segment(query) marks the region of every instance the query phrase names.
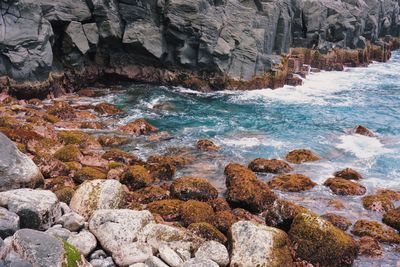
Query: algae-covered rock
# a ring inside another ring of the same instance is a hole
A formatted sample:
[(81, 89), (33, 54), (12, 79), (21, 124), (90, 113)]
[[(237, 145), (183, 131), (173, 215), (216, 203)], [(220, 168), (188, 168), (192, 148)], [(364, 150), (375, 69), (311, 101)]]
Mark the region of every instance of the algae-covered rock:
[(61, 131), (56, 135), (58, 136), (60, 140), (62, 140), (64, 144), (69, 145), (74, 144), (80, 147), (85, 148), (101, 148), (101, 146), (96, 139), (92, 136), (84, 132), (75, 130), (73, 131)]
[(125, 137), (114, 136), (104, 135), (100, 135), (97, 140), (103, 146), (111, 147), (116, 146), (120, 146), (129, 143), (129, 139)]
[(372, 257), (380, 257), (384, 253), (378, 241), (377, 241), (373, 238), (369, 236), (364, 236), (360, 238), (358, 242), (360, 247), (359, 254), (360, 255)]
[(369, 236), (374, 238), (380, 242), (390, 243), (394, 243), (399, 244), (400, 242), (400, 235), (393, 229), (384, 225), (384, 224), (374, 221), (367, 220), (363, 219), (357, 221), (354, 225), (352, 230), (351, 231), (354, 235), (362, 237), (363, 236)]
[(288, 163), (282, 160), (274, 159), (270, 159), (259, 158), (255, 159), (249, 163), (248, 168), (255, 172), (261, 172), (278, 174), (290, 172), (294, 169), (288, 164)]
[(313, 188), (316, 184), (308, 177), (304, 175), (298, 174), (282, 174), (272, 178), (269, 182), (268, 180), (268, 185), (272, 188), (282, 191), (291, 192), (299, 192), (309, 190)]
[(341, 178), (340, 178), (334, 177), (336, 178), (331, 178), (327, 179), (324, 183), (324, 185), (330, 188), (335, 194), (340, 195), (361, 195), (365, 194), (366, 190), (366, 188), (362, 185), (352, 181)]
[(207, 222), (211, 222), (213, 215), (214, 217), (214, 212), (211, 206), (210, 206), (206, 203), (194, 200), (189, 200), (181, 205), (181, 217), (182, 223), (186, 226), (187, 226), (193, 223)]
[(188, 164), (189, 160), (187, 157), (179, 156), (167, 156), (155, 155), (151, 155), (147, 160), (147, 161), (148, 164), (155, 163), (161, 164), (160, 163), (170, 164), (176, 167), (182, 167)]
[(160, 200), (167, 199), (170, 197), (170, 192), (159, 186), (149, 186), (136, 191), (133, 195), (133, 200), (140, 203), (145, 204)]
[(306, 149), (297, 149), (299, 150), (295, 150), (291, 151), (287, 154), (285, 158), (288, 162), (296, 164), (300, 164), (306, 162), (310, 162), (317, 161), (321, 159), (320, 156), (319, 156), (310, 150)]
[(172, 196), (182, 200), (187, 200), (192, 199), (202, 201), (207, 201), (215, 198), (219, 195), (217, 189), (213, 186), (211, 184), (208, 180), (204, 178), (194, 177), (190, 177), (186, 176), (188, 177), (183, 177), (179, 178), (172, 183), (171, 188), (171, 194)]
[(196, 146), (198, 150), (207, 151), (217, 151), (221, 148), (220, 147), (210, 140), (206, 139), (200, 139), (202, 140), (198, 140)]
[(102, 179), (106, 179), (108, 175), (99, 168), (91, 167), (84, 167), (82, 168), (76, 172), (73, 178), (76, 183), (79, 184), (80, 184), (86, 181), (91, 180)]
[(230, 266), (254, 266), (267, 267), (294, 266), (293, 260), (290, 250), (290, 243), (287, 234), (281, 230), (263, 225), (254, 223), (249, 221), (239, 221), (233, 225), (230, 231), (229, 236), (231, 248), (231, 259)]
[(75, 192), (76, 191), (72, 188), (68, 186), (67, 186), (60, 188), (56, 190), (53, 190), (53, 192), (57, 197), (60, 202), (65, 202), (63, 203), (69, 204)]
[(281, 229), (285, 231), (289, 231), (291, 225), (294, 219), (298, 214), (310, 212), (309, 210), (301, 206), (289, 201), (281, 199), (277, 199), (268, 211), (267, 210), (265, 221), (267, 225)]
[(394, 209), (394, 205), (392, 200), (389, 197), (382, 194), (377, 194), (379, 195), (372, 195), (364, 196), (362, 199), (362, 203), (365, 209), (373, 211), (384, 212), (386, 212), (392, 209)]
[(349, 180), (360, 180), (363, 178), (362, 175), (353, 169), (349, 168), (345, 168), (345, 169), (338, 171), (333, 174), (335, 178), (336, 177), (337, 177)]
[(376, 135), (373, 132), (364, 126), (362, 125), (356, 125), (358, 126), (354, 127), (352, 131), (357, 134), (358, 134), (370, 137), (374, 137)]
[(204, 222), (200, 222), (198, 223), (193, 223), (188, 226), (188, 230), (189, 230), (195, 234), (205, 239), (206, 240), (212, 240), (224, 244), (228, 241), (225, 235), (212, 225), (208, 223)]
[(214, 226), (223, 233), (226, 234), (230, 228), (234, 223), (238, 221), (237, 217), (230, 211), (224, 210), (226, 211), (222, 211), (216, 212), (211, 221), (212, 221), (212, 225)]
[(273, 203), (276, 198), (276, 196), (270, 189), (267, 184), (259, 180), (258, 179), (254, 172), (239, 164), (232, 163), (227, 165), (224, 172), (226, 177), (227, 195), (227, 200), (231, 205), (244, 208), (254, 212), (261, 212), (269, 207)]
[(150, 173), (144, 166), (140, 165), (133, 165), (135, 166), (130, 166), (126, 172), (124, 172), (120, 181), (128, 187), (131, 191), (137, 190), (150, 185), (154, 182), (154, 178), (150, 175)]
[(56, 116), (61, 119), (64, 120), (72, 119), (76, 118), (75, 110), (69, 104), (65, 102), (55, 102), (48, 110), (48, 114)]
[(114, 105), (109, 103), (98, 103), (94, 108), (94, 110), (100, 114), (105, 115), (112, 115), (123, 114), (124, 112), (120, 109)]
[(345, 231), (352, 225), (351, 221), (346, 218), (346, 217), (333, 213), (325, 213), (320, 217), (332, 223), (333, 225), (342, 230)]
[(90, 219), (89, 218), (95, 210), (104, 209), (117, 209), (123, 206), (125, 198), (125, 194), (123, 186), (121, 183), (115, 180), (90, 180), (92, 181), (87, 181), (80, 185), (74, 194), (71, 200), (70, 205), (71, 209), (82, 216), (86, 219)]
[(75, 161), (79, 162), (82, 158), (83, 156), (81, 152), (77, 146), (75, 145), (70, 144), (63, 147), (56, 151), (56, 152), (54, 155), (55, 158), (63, 162), (71, 162)]
[(289, 232), (289, 237), (291, 240), (297, 257), (310, 262), (314, 264), (318, 264), (322, 266), (349, 266), (352, 264), (358, 253), (358, 246), (356, 241), (348, 234), (332, 225), (331, 223), (315, 215), (307, 213), (302, 213), (297, 215), (294, 219)]
[(129, 165), (132, 164), (139, 162), (140, 162), (140, 159), (136, 156), (122, 150), (114, 148), (107, 151), (102, 155), (102, 158), (110, 161), (113, 160), (111, 161), (121, 162)]
[(127, 124), (127, 125), (120, 127), (120, 130), (125, 133), (133, 134), (138, 135), (146, 135), (157, 132), (158, 130), (157, 128), (146, 121), (147, 120), (142, 119), (138, 119), (134, 121)]
[(174, 221), (179, 219), (181, 214), (181, 207), (184, 202), (180, 200), (174, 199), (167, 199), (165, 200), (155, 201), (147, 205), (147, 209), (154, 213), (161, 215), (164, 220), (169, 221)]
[(165, 162), (151, 163), (147, 162), (145, 166), (150, 172), (151, 176), (155, 179), (162, 180), (171, 180), (173, 177), (176, 171), (176, 167), (173, 163), (169, 162)]
[(225, 198), (221, 197), (213, 199), (211, 199), (207, 202), (214, 210), (215, 212), (222, 211), (227, 211), (231, 210), (231, 209), (228, 203)]
[(383, 222), (388, 225), (397, 230), (398, 231), (400, 231), (400, 207), (395, 208), (397, 209), (390, 210), (384, 214), (383, 218)]

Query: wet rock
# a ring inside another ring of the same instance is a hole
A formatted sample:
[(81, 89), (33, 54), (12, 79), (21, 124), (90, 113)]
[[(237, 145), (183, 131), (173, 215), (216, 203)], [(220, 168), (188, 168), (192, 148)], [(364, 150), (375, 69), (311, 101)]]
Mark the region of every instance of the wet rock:
[(205, 222), (209, 222), (214, 215), (214, 212), (211, 206), (210, 206), (206, 203), (194, 200), (190, 200), (186, 202), (184, 202), (181, 206), (181, 219), (184, 225), (187, 226), (193, 223)]
[(400, 207), (395, 208), (397, 209), (390, 210), (384, 214), (383, 218), (383, 222), (388, 225), (400, 232)]
[(51, 191), (26, 189), (17, 189), (0, 193), (0, 206), (5, 207), (10, 211), (16, 213), (20, 218), (20, 224), (21, 228), (28, 228), (42, 230), (48, 229), (61, 215), (61, 210), (59, 202), (56, 196)]
[(210, 140), (204, 139), (198, 141), (197, 142), (196, 146), (198, 150), (207, 151), (217, 151), (221, 148), (220, 147)]
[(207, 203), (213, 208), (215, 212), (223, 211), (227, 211), (231, 210), (231, 209), (228, 203), (225, 199), (226, 198), (219, 197), (221, 198), (210, 199)]
[(157, 132), (159, 130), (158, 129), (143, 119), (138, 119), (134, 121), (127, 124), (127, 125), (120, 127), (120, 130), (125, 133), (139, 135), (146, 135)]
[(218, 267), (218, 264), (215, 262), (209, 259), (205, 259), (193, 258), (185, 262), (182, 266), (183, 267)]
[(135, 192), (133, 196), (134, 201), (144, 204), (146, 204), (157, 201), (167, 199), (170, 197), (170, 192), (159, 186), (150, 186), (143, 188)]
[(80, 230), (84, 225), (85, 221), (84, 217), (74, 212), (70, 212), (61, 216), (57, 221), (57, 223), (61, 224), (65, 228), (73, 232), (76, 232)]
[(71, 199), (70, 206), (72, 210), (87, 219), (92, 215), (95, 210), (106, 209), (117, 209), (123, 205), (125, 196), (124, 190), (122, 184), (115, 180), (91, 180), (93, 181), (88, 181), (80, 185)]
[(207, 241), (201, 246), (200, 247), (195, 254), (195, 257), (199, 259), (208, 259), (213, 261), (217, 263), (218, 265), (223, 267), (228, 265), (230, 261), (229, 254), (225, 246), (215, 241)]
[(19, 216), (15, 213), (8, 210), (4, 208), (0, 208), (0, 237), (3, 239), (13, 235), (18, 229), (19, 231), (20, 221)]
[(123, 173), (122, 177), (120, 181), (124, 184), (132, 191), (137, 190), (150, 185), (154, 182), (154, 180), (150, 173), (146, 168), (141, 165), (133, 165), (135, 166), (130, 166), (127, 171)]
[(333, 225), (342, 230), (345, 231), (352, 225), (351, 221), (344, 217), (337, 214), (331, 213), (328, 213), (324, 214), (320, 217), (332, 223)]
[(360, 247), (359, 251), (359, 255), (367, 256), (372, 257), (378, 257), (382, 256), (384, 252), (383, 251), (379, 243), (373, 238), (369, 236), (364, 236), (360, 238), (359, 243), (359, 247)]
[(335, 178), (336, 177), (337, 177), (349, 180), (360, 180), (363, 178), (361, 174), (354, 170), (350, 168), (345, 168), (344, 170), (338, 171), (333, 174)]
[(38, 187), (43, 185), (44, 181), (43, 177), (39, 169), (31, 159), (24, 154), (20, 152), (13, 142), (0, 132), (0, 174), (1, 178), (0, 185), (0, 191), (2, 191), (24, 187), (28, 187), (33, 188)]
[(372, 137), (376, 136), (375, 135), (372, 131), (365, 127), (361, 125), (357, 125), (359, 126), (356, 126), (353, 130), (354, 133), (366, 136)]
[(207, 201), (215, 198), (218, 196), (218, 192), (216, 188), (206, 179), (197, 177), (181, 177), (174, 181), (171, 186), (171, 195), (174, 197), (185, 201), (191, 199), (202, 201)]
[(261, 172), (278, 174), (285, 173), (293, 171), (293, 168), (286, 162), (282, 160), (258, 158), (249, 163), (248, 168), (255, 172)]
[(87, 87), (87, 88), (80, 89), (80, 90), (75, 93), (81, 97), (100, 97), (105, 95), (105, 92), (101, 90), (94, 88)]
[(181, 257), (172, 249), (167, 245), (161, 245), (159, 248), (159, 255), (162, 260), (170, 266), (173, 267), (178, 267), (182, 265), (183, 263), (183, 261)]
[(82, 168), (76, 172), (73, 178), (76, 183), (79, 184), (80, 184), (86, 181), (100, 179), (106, 179), (108, 175), (99, 168), (91, 167), (84, 167)]
[(227, 233), (230, 228), (234, 223), (238, 221), (238, 220), (234, 214), (233, 215), (231, 211), (218, 211), (220, 212), (216, 212), (211, 221), (212, 221), (212, 225), (214, 226), (220, 231), (225, 234)]
[(380, 242), (390, 243), (394, 243), (399, 244), (400, 242), (400, 236), (395, 230), (380, 223), (375, 221), (371, 221), (362, 219), (363, 220), (358, 220), (353, 226), (352, 230), (351, 231), (354, 235), (362, 237), (365, 236), (369, 236), (374, 238), (375, 239)]
[(65, 102), (55, 102), (48, 110), (48, 114), (53, 115), (57, 117), (62, 120), (67, 120), (76, 118), (75, 110), (69, 104)]
[(313, 188), (316, 184), (308, 177), (304, 175), (298, 174), (284, 174), (273, 177), (269, 182), (268, 180), (268, 185), (272, 188), (282, 191), (291, 192), (299, 192), (309, 190)]
[(112, 136), (104, 135), (100, 135), (98, 138), (98, 142), (103, 146), (111, 147), (114, 146), (120, 146), (128, 143), (129, 141), (129, 139), (125, 137)]
[(144, 262), (148, 257), (152, 256), (152, 248), (144, 243), (137, 242), (139, 233), (145, 226), (153, 221), (153, 217), (150, 212), (146, 211), (120, 210), (96, 210), (93, 214), (89, 222), (89, 229), (96, 237), (104, 249), (110, 252), (113, 258), (118, 265), (124, 266), (140, 262)]
[(97, 245), (97, 241), (95, 236), (93, 234), (86, 230), (82, 230), (82, 231), (76, 234), (71, 235), (68, 239), (67, 242), (72, 245), (78, 250), (80, 251), (82, 255), (86, 257), (95, 249)]
[(99, 103), (101, 104), (97, 104), (94, 108), (94, 110), (100, 114), (105, 115), (112, 115), (123, 114), (124, 112), (120, 109), (114, 105), (107, 103)]
[(265, 221), (267, 225), (281, 229), (285, 231), (285, 232), (289, 231), (291, 225), (294, 219), (297, 215), (301, 213), (305, 213), (309, 212), (309, 210), (301, 206), (289, 201), (281, 199), (277, 199), (269, 210), (267, 211)]
[(388, 197), (384, 195), (370, 195), (362, 197), (362, 201), (364, 208), (368, 210), (380, 212), (385, 212), (394, 209), (394, 205), (391, 199)]
[(162, 180), (171, 180), (176, 172), (176, 168), (173, 163), (162, 162), (160, 163), (148, 163), (144, 166), (150, 171), (152, 177), (155, 179)]
[(400, 192), (398, 191), (387, 189), (379, 189), (376, 194), (379, 195), (385, 196), (393, 201), (399, 201), (400, 199)]
[(162, 164), (168, 164), (172, 165), (176, 167), (183, 167), (188, 164), (189, 160), (187, 157), (179, 156), (168, 156), (152, 155), (147, 159), (147, 163), (150, 164), (155, 164), (153, 163)]
[(242, 207), (251, 211), (256, 212), (260, 212), (268, 208), (273, 202), (276, 198), (276, 196), (270, 189), (267, 184), (259, 180), (256, 175), (252, 171), (241, 165), (232, 163), (227, 165), (224, 172), (226, 177), (227, 195), (227, 200), (231, 205), (235, 206)]
[(206, 240), (213, 240), (221, 243), (226, 244), (227, 240), (227, 239), (223, 233), (222, 233), (212, 225), (208, 223), (204, 222), (201, 222), (197, 223), (193, 223), (188, 226), (188, 229), (196, 235)]
[(72, 162), (74, 161), (79, 162), (83, 156), (81, 152), (77, 146), (70, 144), (72, 145), (67, 145), (58, 150), (54, 155), (55, 158), (63, 162)]
[(158, 224), (150, 223), (143, 228), (138, 237), (138, 242), (150, 244), (154, 251), (158, 251), (159, 247), (163, 244), (167, 244), (169, 247), (177, 252), (181, 250), (184, 251), (188, 251), (194, 253), (204, 241), (203, 239), (195, 235), (191, 232), (183, 228), (178, 228), (171, 226), (163, 224)]
[(298, 164), (300, 164), (306, 162), (311, 162), (320, 160), (321, 158), (316, 154), (310, 150), (304, 149), (297, 149), (299, 150), (294, 150), (289, 152), (286, 156), (285, 159), (291, 163)]
[(174, 199), (167, 199), (165, 200), (155, 201), (147, 205), (147, 209), (153, 213), (155, 213), (161, 215), (164, 220), (169, 221), (174, 221), (179, 219), (180, 217), (181, 211), (181, 207), (184, 202), (180, 200)]
[(234, 224), (230, 230), (231, 258), (230, 266), (290, 266), (294, 266), (293, 260), (290, 251), (290, 243), (287, 234), (281, 230), (263, 225), (256, 224), (248, 221), (241, 221)]
[(113, 149), (106, 151), (102, 156), (102, 158), (111, 161), (111, 160), (114, 161), (124, 163), (129, 165), (140, 162), (140, 159), (135, 155), (133, 155), (127, 152), (123, 151), (119, 149)]
[(329, 222), (321, 218), (311, 214), (301, 213), (295, 217), (289, 232), (289, 237), (291, 240), (296, 253), (296, 257), (298, 257), (314, 264), (319, 264), (323, 266), (346, 266), (352, 264), (358, 253), (358, 246), (356, 241), (352, 237), (341, 230), (335, 227)]
[(366, 193), (366, 188), (363, 186), (355, 182), (341, 178), (330, 178), (325, 181), (324, 185), (330, 188), (335, 194), (340, 195), (362, 195)]
[(80, 126), (81, 129), (104, 129), (105, 127), (105, 125), (99, 122), (82, 122)]
[(81, 131), (74, 130), (72, 131), (61, 131), (57, 134), (60, 139), (61, 140), (62, 140), (64, 144), (69, 145), (74, 144), (80, 147), (81, 148), (100, 149), (102, 147), (101, 146), (94, 137), (86, 133)]
[(34, 230), (26, 229), (21, 229), (14, 234), (12, 241), (12, 246), (14, 251), (34, 266), (65, 266), (83, 266), (86, 262), (86, 261), (75, 248), (66, 242), (63, 242), (45, 233)]

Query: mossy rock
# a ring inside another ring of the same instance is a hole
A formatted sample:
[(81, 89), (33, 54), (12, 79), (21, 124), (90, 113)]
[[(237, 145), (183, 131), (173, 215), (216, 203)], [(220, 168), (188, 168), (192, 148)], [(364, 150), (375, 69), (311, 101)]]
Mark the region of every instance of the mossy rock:
[(136, 201), (143, 204), (147, 204), (156, 201), (157, 201), (170, 198), (170, 192), (159, 186), (149, 186), (144, 188), (143, 188), (135, 192), (136, 197), (135, 198)]
[(114, 105), (113, 104), (105, 103), (100, 103), (95, 106), (94, 110), (100, 114), (105, 115), (112, 115), (123, 114), (124, 112), (120, 109)]
[(373, 211), (384, 212), (394, 209), (394, 205), (391, 199), (388, 197), (384, 195), (369, 195), (363, 197), (362, 200), (363, 205), (365, 209)]
[(234, 223), (238, 221), (237, 217), (230, 211), (218, 211), (220, 212), (216, 212), (214, 216), (211, 221), (212, 221), (212, 225), (214, 226), (220, 231), (225, 234), (227, 234), (230, 228)]
[(64, 120), (72, 119), (76, 118), (75, 110), (69, 104), (65, 102), (55, 102), (48, 110), (48, 114), (56, 116), (61, 119)]
[(120, 146), (129, 143), (129, 138), (124, 137), (112, 136), (104, 135), (102, 135), (97, 138), (98, 142), (103, 146), (111, 147), (114, 146)]
[(176, 167), (171, 163), (146, 163), (145, 167), (150, 171), (151, 175), (154, 179), (163, 180), (171, 180), (175, 174), (176, 172)]
[(282, 191), (289, 192), (299, 192), (309, 190), (313, 188), (316, 184), (308, 177), (304, 175), (298, 174), (284, 174), (273, 177), (269, 182), (268, 180), (268, 185), (272, 188)]
[(317, 161), (321, 159), (320, 156), (319, 156), (310, 150), (304, 149), (297, 149), (299, 150), (295, 150), (291, 151), (287, 154), (285, 158), (288, 162), (296, 164), (300, 164), (306, 162), (312, 162)]
[(83, 146), (87, 143), (92, 142), (97, 142), (95, 139), (88, 134), (84, 132), (80, 131), (72, 130), (74, 131), (60, 131), (58, 134), (58, 136), (66, 145), (71, 144), (76, 144), (82, 146)]
[(214, 210), (215, 212), (224, 211), (230, 211), (231, 209), (228, 203), (225, 198), (220, 197), (218, 198), (212, 199), (207, 202)]
[(65, 162), (72, 162), (74, 161), (79, 162), (80, 160), (83, 156), (81, 153), (81, 152), (77, 146), (75, 145), (66, 145), (55, 152), (54, 157), (59, 160)]
[(193, 223), (207, 222), (211, 222), (212, 219), (214, 215), (214, 212), (211, 206), (206, 203), (194, 200), (189, 200), (181, 205), (181, 218), (183, 225), (187, 226)]
[(349, 180), (360, 180), (363, 178), (362, 175), (353, 169), (349, 168), (345, 168), (344, 170), (338, 171), (334, 173), (334, 177), (337, 177)]
[(103, 124), (99, 122), (82, 122), (80, 126), (81, 129), (103, 129), (105, 128), (104, 124)]
[(178, 167), (183, 167), (189, 163), (189, 161), (187, 157), (177, 156), (166, 156), (156, 155), (152, 155), (147, 159), (147, 163), (152, 164), (169, 164), (174, 166), (175, 167), (180, 168)]
[(73, 178), (76, 183), (80, 184), (86, 181), (91, 180), (101, 179), (105, 179), (107, 178), (107, 174), (100, 169), (99, 168), (91, 167), (83, 167), (82, 169), (78, 170), (75, 174)]
[(121, 163), (130, 164), (139, 163), (140, 161), (140, 159), (136, 156), (122, 150), (118, 149), (111, 149), (107, 151), (102, 155), (102, 158), (110, 161), (123, 162)]
[(206, 240), (211, 240), (216, 241), (220, 243), (225, 244), (227, 243), (227, 237), (211, 224), (203, 222), (199, 223), (193, 223), (188, 226), (188, 229), (196, 235), (205, 239)]
[(80, 162), (70, 161), (72, 162), (65, 162), (66, 166), (67, 165), (70, 170), (77, 171), (81, 169), (82, 168), (82, 164), (78, 163)]
[(330, 178), (325, 181), (324, 185), (330, 188), (335, 194), (340, 195), (364, 195), (366, 192), (366, 188), (360, 184), (357, 183), (352, 181), (341, 178), (336, 177), (334, 178)]
[(388, 225), (400, 232), (400, 207), (397, 208), (392, 210), (391, 210), (385, 213), (383, 217), (383, 222)]
[(171, 195), (174, 197), (185, 201), (191, 199), (202, 201), (206, 201), (217, 198), (218, 194), (217, 189), (213, 186), (211, 184), (207, 179), (198, 177), (191, 177), (187, 176), (185, 177), (181, 177), (174, 181), (171, 185)]
[(72, 188), (67, 186), (64, 187), (53, 191), (53, 192), (57, 197), (59, 201), (69, 204), (75, 192), (76, 191)]
[(280, 174), (289, 172), (293, 171), (293, 168), (286, 162), (282, 160), (274, 159), (270, 159), (259, 158), (255, 159), (249, 163), (248, 168), (255, 172), (269, 173)]
[(342, 230), (345, 231), (352, 225), (352, 222), (345, 217), (337, 214), (331, 213), (328, 213), (324, 214), (320, 217), (332, 223), (333, 225)]
[(18, 122), (14, 117), (4, 116), (0, 116), (0, 127), (11, 128), (18, 124)]
[(380, 242), (390, 243), (394, 243), (399, 244), (400, 242), (400, 236), (395, 230), (380, 223), (375, 221), (371, 221), (362, 219), (363, 220), (358, 220), (354, 225), (352, 230), (351, 231), (354, 235), (362, 237), (363, 236), (369, 236), (374, 238)]
[(296, 258), (300, 258), (316, 265), (327, 266), (351, 266), (358, 253), (358, 244), (352, 237), (334, 226), (329, 222), (315, 215), (307, 213), (302, 213), (297, 215), (294, 219), (289, 232), (289, 237), (293, 244), (295, 251)]
[(127, 167), (124, 163), (112, 161), (108, 163), (108, 169), (111, 169), (109, 170), (114, 169), (121, 168), (125, 168)]
[(64, 250), (64, 259), (62, 265), (62, 267), (76, 267), (85, 266), (83, 265), (87, 262), (86, 261), (83, 255), (81, 255), (81, 254), (78, 249), (77, 249), (66, 241), (63, 240)]
[(311, 212), (306, 208), (289, 201), (281, 199), (277, 199), (271, 207), (267, 212), (265, 216), (265, 221), (267, 225), (281, 229), (288, 232), (294, 219), (298, 214)]
[(43, 119), (46, 121), (51, 123), (54, 124), (60, 121), (60, 120), (57, 116), (50, 114), (47, 113), (43, 115)]
[(121, 183), (125, 184), (131, 191), (134, 191), (150, 185), (154, 182), (154, 180), (147, 169), (141, 165), (134, 165), (129, 167), (127, 171), (123, 173), (121, 180)]
[(139, 135), (146, 135), (157, 132), (159, 130), (154, 126), (152, 125), (144, 119), (138, 119), (134, 121), (127, 124), (127, 125), (120, 127), (120, 130), (125, 133)]
[(378, 257), (382, 256), (384, 252), (383, 251), (378, 241), (377, 241), (373, 238), (369, 236), (364, 236), (359, 239), (359, 244), (360, 248), (359, 255), (367, 256), (372, 257)]
[(36, 132), (31, 129), (31, 125), (23, 125), (25, 126), (21, 126), (14, 128), (10, 128), (0, 127), (0, 131), (10, 139), (15, 142), (26, 144), (30, 141), (38, 141), (44, 138)]
[(180, 200), (174, 199), (167, 199), (165, 200), (155, 201), (147, 205), (147, 209), (151, 212), (157, 214), (158, 214), (166, 221), (175, 221), (180, 219), (181, 213), (181, 207), (184, 202)]
[(202, 140), (198, 140), (196, 144), (197, 149), (203, 151), (217, 151), (221, 148), (212, 141), (207, 139), (200, 139)]

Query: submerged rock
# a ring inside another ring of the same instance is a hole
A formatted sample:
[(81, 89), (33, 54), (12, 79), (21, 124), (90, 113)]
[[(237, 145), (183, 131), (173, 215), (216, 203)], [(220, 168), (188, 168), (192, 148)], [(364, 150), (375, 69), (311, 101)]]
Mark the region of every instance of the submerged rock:
[(341, 178), (328, 178), (324, 183), (324, 185), (330, 188), (335, 194), (340, 195), (362, 195), (366, 193), (366, 188), (363, 186), (355, 182)]
[(362, 237), (365, 236), (369, 236), (374, 238), (375, 239), (380, 242), (390, 243), (394, 243), (399, 244), (400, 242), (400, 235), (395, 230), (380, 223), (375, 221), (371, 221), (362, 219), (363, 220), (358, 220), (354, 225), (352, 230), (351, 231), (354, 235)]
[(282, 160), (274, 159), (270, 159), (258, 158), (249, 163), (248, 168), (255, 172), (262, 172), (278, 174), (290, 172), (294, 169), (288, 164), (288, 163)]
[(354, 170), (350, 168), (345, 168), (345, 169), (338, 171), (333, 174), (335, 178), (336, 177), (337, 177), (349, 180), (360, 180), (363, 178), (361, 174)]
[(44, 180), (42, 175), (39, 169), (31, 159), (24, 154), (16, 147), (12, 141), (7, 138), (4, 134), (0, 133), (0, 178), (1, 176), (0, 184), (0, 191), (20, 188), (25, 187), (34, 188), (42, 186), (44, 184)]
[(270, 189), (267, 184), (259, 180), (256, 175), (252, 171), (245, 167), (239, 164), (230, 163), (232, 164), (227, 165), (224, 172), (226, 177), (227, 195), (227, 200), (231, 205), (235, 206), (242, 207), (251, 211), (256, 212), (261, 212), (269, 207), (273, 203), (276, 198), (276, 196)]
[(400, 207), (395, 208), (397, 209), (390, 210), (384, 214), (383, 218), (383, 222), (388, 225), (400, 232)]
[(292, 241), (296, 256), (302, 259), (310, 262), (314, 264), (318, 264), (322, 266), (350, 266), (358, 255), (358, 244), (352, 237), (334, 226), (329, 222), (315, 215), (306, 213), (302, 213), (297, 215), (294, 219), (289, 232), (289, 237)]
[(229, 235), (231, 246), (231, 257), (230, 266), (269, 266), (273, 267), (288, 266), (294, 266), (293, 260), (290, 250), (290, 242), (286, 233), (278, 229), (263, 225), (259, 225), (248, 221), (241, 221), (234, 224), (231, 229)]
[(310, 150), (304, 149), (297, 149), (299, 150), (294, 150), (289, 152), (286, 156), (285, 158), (288, 162), (296, 164), (300, 164), (306, 162), (311, 162), (320, 160), (321, 158), (316, 154)]
[(316, 184), (308, 177), (304, 175), (298, 174), (284, 174), (273, 177), (269, 182), (268, 180), (268, 185), (272, 188), (282, 191), (291, 192), (299, 192), (309, 190), (313, 188)]
[(190, 200), (190, 199), (202, 201), (206, 201), (217, 198), (218, 194), (217, 189), (213, 186), (211, 184), (207, 179), (196, 177), (181, 177), (174, 181), (171, 186), (171, 194), (172, 196), (182, 200)]

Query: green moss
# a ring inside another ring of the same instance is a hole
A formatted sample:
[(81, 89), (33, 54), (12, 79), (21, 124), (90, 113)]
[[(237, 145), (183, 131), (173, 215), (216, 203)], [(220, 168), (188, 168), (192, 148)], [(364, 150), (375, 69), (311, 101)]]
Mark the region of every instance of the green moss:
[(82, 155), (78, 147), (74, 145), (66, 145), (58, 150), (54, 155), (55, 158), (59, 160), (64, 162), (79, 161)]
[(147, 205), (147, 208), (150, 212), (158, 214), (162, 216), (164, 220), (169, 221), (178, 220), (180, 217), (181, 206), (183, 203), (183, 201), (175, 199), (167, 199), (165, 200), (155, 201)]
[(212, 219), (214, 215), (214, 212), (211, 206), (206, 203), (194, 200), (190, 200), (181, 205), (181, 215), (182, 223), (186, 226), (187, 226), (193, 223), (207, 222), (211, 222)]
[(109, 162), (108, 167), (109, 169), (113, 169), (122, 167), (122, 168), (126, 167), (126, 165), (120, 162), (111, 161), (113, 162)]
[(355, 235), (362, 237), (363, 236), (370, 236), (381, 242), (391, 243), (395, 243), (399, 244), (400, 242), (400, 236), (394, 229), (387, 227), (380, 223), (375, 221), (363, 220), (358, 220), (354, 225), (352, 230), (351, 232)]
[(107, 177), (106, 173), (96, 168), (92, 167), (83, 167), (83, 168), (77, 171), (73, 178), (75, 182), (80, 183), (81, 183), (88, 180), (102, 179), (106, 179)]
[(57, 197), (59, 201), (69, 204), (72, 198), (75, 191), (73, 188), (65, 186), (66, 187), (62, 187), (62, 188), (52, 192), (54, 192), (54, 193)]
[(50, 114), (46, 113), (43, 117), (44, 120), (48, 122), (53, 123), (53, 124), (59, 122), (60, 120), (57, 116)]
[(64, 260), (62, 266), (63, 267), (76, 267), (81, 266), (82, 261), (82, 257), (80, 252), (73, 246), (67, 242), (63, 240), (64, 250)]
[(73, 161), (71, 162), (65, 162), (65, 163), (71, 171), (72, 170), (76, 171), (82, 168), (82, 165), (78, 162)]
[(228, 241), (225, 235), (212, 225), (208, 223), (202, 222), (200, 223), (194, 223), (189, 225), (188, 230), (192, 231), (195, 234), (207, 240), (213, 240), (221, 243), (224, 244)]
[(83, 142), (89, 138), (88, 134), (85, 133), (80, 131), (62, 131), (58, 133), (58, 136), (66, 145), (71, 144), (79, 144)]
[(125, 184), (131, 191), (137, 190), (150, 185), (150, 184), (154, 182), (154, 180), (151, 176), (148, 170), (144, 167), (140, 165), (133, 165), (135, 166), (130, 166), (128, 170), (122, 175), (121, 183)]

